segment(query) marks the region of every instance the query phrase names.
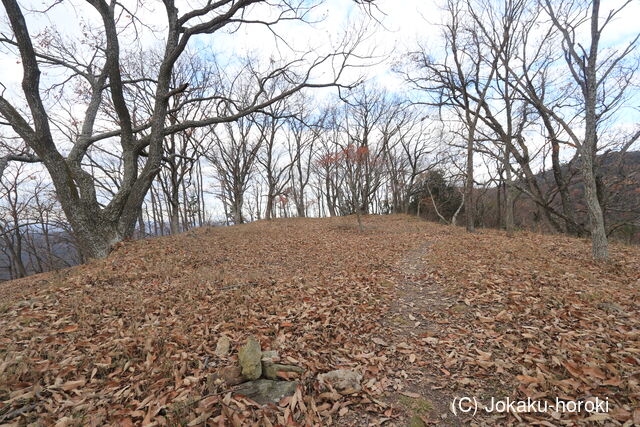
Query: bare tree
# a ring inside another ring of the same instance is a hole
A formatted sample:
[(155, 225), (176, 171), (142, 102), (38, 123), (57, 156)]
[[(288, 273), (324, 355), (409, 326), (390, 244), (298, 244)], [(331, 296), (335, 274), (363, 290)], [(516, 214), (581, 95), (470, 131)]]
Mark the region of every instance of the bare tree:
[(285, 117), (286, 113), (286, 104), (282, 101), (271, 105), (267, 110), (267, 114), (259, 116), (252, 116), (256, 124), (256, 128), (260, 134), (261, 143), (257, 158), (257, 162), (261, 165), (263, 172), (262, 176), (266, 184), (266, 194), (265, 219), (270, 219), (275, 216), (276, 198), (286, 195), (286, 191), (291, 179), (290, 171), (296, 159), (284, 154), (288, 147), (282, 139), (284, 132), (283, 128), (286, 124)]
[(7, 261), (6, 269), (9, 275), (0, 275), (0, 279), (24, 277), (29, 274), (39, 273), (62, 267), (76, 264), (80, 261), (77, 256), (74, 239), (64, 227), (59, 206), (52, 194), (50, 186), (39, 167), (26, 166), (23, 162), (8, 167), (3, 179), (0, 183), (0, 252), (4, 257), (3, 261)]
[(464, 125), (464, 137), (467, 155), (465, 189), (466, 230), (472, 233), (475, 229), (474, 208), (474, 155), (478, 126), (481, 116), (481, 111), (494, 78), (498, 65), (499, 55), (494, 55), (493, 60), (489, 62), (486, 47), (481, 41), (479, 32), (463, 2), (458, 0), (448, 0), (444, 9), (447, 21), (443, 26), (442, 37), (445, 44), (445, 56), (440, 60), (434, 60), (426, 49), (422, 48), (412, 54), (414, 70), (406, 73), (407, 80), (416, 88), (431, 94), (431, 101), (425, 103), (439, 107), (443, 121), (453, 112)]
[(301, 92), (297, 97), (293, 99), (296, 115), (287, 119), (287, 137), (289, 154), (292, 159), (292, 167), (290, 168), (291, 192), (298, 217), (307, 217), (307, 190), (313, 171), (313, 163), (320, 139), (329, 113), (328, 109), (320, 109), (320, 111), (314, 111), (313, 104), (309, 96)]
[(409, 106), (402, 110), (396, 119), (397, 135), (397, 144), (393, 144), (385, 153), (385, 161), (388, 178), (388, 184), (391, 194), (391, 212), (408, 214), (411, 200), (418, 193), (420, 176), (436, 165), (437, 161), (436, 155), (429, 159), (429, 155), (434, 154), (438, 147), (445, 144), (442, 128), (424, 117), (420, 117), (418, 109)]
[[(212, 132), (212, 141), (204, 150), (204, 156), (213, 164), (221, 190), (218, 196), (222, 201), (229, 216), (235, 225), (245, 222), (243, 211), (245, 194), (250, 182), (251, 177), (255, 170), (256, 163), (263, 139), (257, 126), (256, 118), (251, 116), (244, 116), (232, 122), (216, 125)], [(244, 80), (235, 84), (236, 99), (245, 100), (250, 97), (251, 81)], [(233, 109), (233, 105), (229, 101), (226, 108)]]
[(10, 269), (11, 278), (20, 278), (27, 276), (27, 271), (23, 259), (23, 249), (24, 233), (27, 228), (33, 224), (28, 217), (28, 209), (33, 193), (21, 192), (19, 188), (25, 186), (31, 178), (29, 174), (24, 172), (24, 167), (21, 165), (11, 171), (6, 175), (6, 179), (0, 183), (0, 192), (1, 198), (4, 202), (0, 207), (0, 236), (2, 237), (3, 245), (2, 250), (8, 257), (10, 265)]
[[(608, 259), (608, 245), (605, 220), (598, 188), (596, 169), (596, 156), (601, 146), (600, 130), (605, 122), (613, 117), (629, 94), (628, 90), (638, 68), (637, 62), (631, 55), (636, 51), (640, 33), (618, 48), (603, 48), (601, 44), (602, 33), (626, 7), (630, 1), (611, 11), (604, 17), (600, 17), (600, 2), (564, 1), (552, 2), (545, 0), (540, 2), (541, 8), (550, 19), (552, 26), (543, 42), (556, 43), (556, 33), (562, 50), (566, 79), (558, 78), (555, 87), (549, 85), (550, 81), (534, 80), (529, 72), (523, 73), (512, 69), (518, 89), (537, 110), (544, 120), (549, 122), (546, 127), (550, 134), (554, 122), (561, 133), (552, 134), (553, 139), (566, 138), (567, 143), (576, 148), (580, 163), (580, 170), (591, 230), (593, 258), (599, 260)], [(522, 67), (525, 71), (535, 65), (536, 52), (540, 50), (540, 43), (524, 46), (532, 53), (528, 56), (523, 54)], [(570, 104), (558, 104), (545, 93), (557, 89), (563, 97), (575, 101)], [(630, 145), (640, 137), (640, 132), (631, 135), (623, 145)], [(584, 42), (579, 39), (584, 33)], [(584, 135), (578, 134), (581, 127)]]
[(386, 154), (397, 142), (397, 137), (403, 124), (396, 121), (401, 115), (403, 107), (399, 100), (378, 87), (370, 84), (366, 84), (355, 89), (345, 100), (340, 142), (342, 158), (340, 164), (344, 170), (352, 213), (355, 213), (361, 228), (361, 214), (369, 214), (376, 195), (385, 182), (385, 160)]
[(315, 173), (318, 177), (317, 188), (318, 198), (326, 204), (326, 209), (329, 216), (335, 216), (346, 212), (341, 211), (342, 200), (344, 199), (343, 189), (344, 177), (339, 166), (342, 151), (340, 139), (342, 138), (340, 127), (341, 118), (337, 106), (329, 110), (320, 135), (320, 145), (317, 152), (315, 162)]
[[(10, 25), (10, 34), (0, 36), (0, 43), (7, 48), (16, 49), (23, 66), (22, 90), (29, 114), (24, 114), (20, 103), (0, 93), (0, 115), (23, 140), (25, 149), (4, 156), (3, 161), (36, 158), (43, 163), (50, 176), (63, 209), (87, 257), (105, 257), (114, 243), (132, 235), (146, 195), (161, 167), (166, 136), (189, 129), (233, 121), (259, 110), (306, 87), (327, 87), (337, 85), (354, 52), (355, 44), (348, 41), (335, 51), (319, 56), (310, 52), (292, 61), (275, 61), (265, 73), (253, 73), (255, 90), (247, 103), (240, 104), (233, 102), (229, 95), (212, 90), (205, 98), (230, 100), (221, 104), (224, 108), (203, 119), (171, 124), (168, 120), (172, 99), (185, 92), (190, 82), (174, 85), (172, 79), (174, 67), (191, 39), (199, 35), (213, 34), (227, 27), (253, 24), (266, 25), (273, 29), (278, 22), (290, 20), (304, 20), (313, 6), (305, 1), (266, 2), (262, 0), (216, 1), (180, 13), (173, 0), (164, 0), (166, 23), (161, 60), (154, 74), (143, 77), (153, 82), (153, 91), (149, 99), (153, 112), (143, 119), (134, 120), (134, 102), (126, 89), (132, 82), (122, 65), (124, 39), (134, 40), (144, 26), (138, 18), (116, 1), (88, 0), (89, 4), (100, 17), (101, 31), (94, 31), (97, 35), (85, 44), (93, 50), (87, 55), (68, 55), (77, 47), (63, 42), (61, 36), (35, 42), (18, 0), (3, 0)], [(47, 89), (41, 85), (40, 75), (43, 67), (54, 67), (64, 72), (63, 86), (72, 82), (82, 88), (86, 98), (86, 108), (83, 120), (74, 119), (78, 129), (73, 135), (61, 135), (43, 96)], [(93, 177), (82, 165), (89, 149), (96, 143), (108, 139), (117, 141), (122, 159), (122, 179), (113, 197), (108, 200), (99, 200)], [(106, 103), (111, 103), (118, 125), (107, 129), (100, 129), (103, 120), (102, 109)], [(266, 84), (276, 78), (286, 83), (283, 90), (268, 98), (264, 91)], [(277, 16), (273, 21), (260, 17), (261, 5)], [(178, 106), (204, 100), (182, 98)], [(61, 150), (64, 144), (72, 144), (69, 151)], [(319, 74), (325, 76), (323, 82), (316, 79)]]

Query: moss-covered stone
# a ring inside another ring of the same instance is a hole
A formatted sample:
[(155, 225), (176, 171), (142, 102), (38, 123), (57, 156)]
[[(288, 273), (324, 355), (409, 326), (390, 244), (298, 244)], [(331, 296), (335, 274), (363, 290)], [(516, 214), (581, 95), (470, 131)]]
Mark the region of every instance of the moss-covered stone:
[(261, 377), (262, 373), (262, 367), (261, 358), (262, 354), (260, 344), (255, 337), (250, 337), (245, 345), (240, 348), (238, 355), (239, 363), (241, 367), (243, 377), (249, 380), (255, 380)]

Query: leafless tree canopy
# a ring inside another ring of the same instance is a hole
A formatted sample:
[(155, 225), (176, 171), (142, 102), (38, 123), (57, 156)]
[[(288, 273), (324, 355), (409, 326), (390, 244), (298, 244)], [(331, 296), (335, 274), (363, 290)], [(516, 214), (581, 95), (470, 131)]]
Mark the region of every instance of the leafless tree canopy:
[[(93, 0), (73, 5), (55, 1), (42, 10), (32, 10), (15, 0), (2, 0), (7, 20), (0, 29), (1, 52), (19, 62), (23, 72), (22, 87), (0, 84), (0, 176), (2, 180), (2, 249), (9, 275), (17, 277), (108, 254), (112, 247), (123, 239), (178, 232), (217, 221), (228, 224), (286, 216), (355, 215), (361, 230), (367, 226), (362, 217), (371, 213), (412, 213), (455, 225), (463, 216), (468, 232), (483, 226), (504, 227), (510, 236), (518, 226), (592, 237), (594, 258), (608, 258), (608, 239), (613, 235), (635, 238), (640, 226), (638, 127), (638, 35), (613, 43), (604, 37), (631, 2), (603, 11), (599, 2), (534, 0), (443, 0), (439, 40), (423, 40), (408, 53), (398, 51), (394, 78), (404, 81), (402, 91), (390, 91), (378, 78), (364, 81), (365, 65), (382, 62), (367, 47), (367, 25), (355, 25), (325, 51), (296, 48), (294, 29), (300, 23), (313, 27), (321, 1), (223, 0), (189, 5), (168, 0), (158, 3)], [(234, 38), (246, 27), (267, 28), (277, 51), (254, 51), (231, 56), (206, 48)], [(87, 16), (72, 32), (41, 23), (63, 9)], [(384, 29), (384, 2), (355, 1), (371, 24)], [(63, 256), (55, 245), (75, 247)], [(44, 245), (48, 249), (39, 256), (35, 248)]]

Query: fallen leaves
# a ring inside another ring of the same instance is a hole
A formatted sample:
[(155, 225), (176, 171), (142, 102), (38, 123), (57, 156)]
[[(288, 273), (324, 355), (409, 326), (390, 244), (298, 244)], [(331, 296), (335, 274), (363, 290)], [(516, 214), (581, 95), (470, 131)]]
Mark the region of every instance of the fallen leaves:
[[(638, 271), (640, 250), (618, 245), (611, 250), (619, 261), (603, 265), (590, 262), (588, 242), (564, 237), (519, 233), (512, 240), (493, 230), (474, 234), (401, 216), (366, 217), (364, 234), (349, 228), (351, 218), (270, 221), (219, 229), (204, 228), (189, 234), (126, 243), (107, 259), (69, 270), (2, 285), (26, 287), (28, 294), (0, 291), (7, 304), (0, 314), (0, 423), (31, 423), (70, 425), (82, 416), (83, 423), (208, 425), (358, 425), (397, 421), (402, 411), (387, 399), (391, 393), (417, 399), (422, 394), (407, 390), (406, 382), (428, 371), (433, 377), (428, 389), (455, 394), (544, 399), (609, 398), (612, 410), (607, 414), (520, 414), (512, 421), (545, 425), (598, 422), (640, 423), (640, 312)], [(265, 349), (277, 350), (283, 362), (306, 368), (295, 395), (265, 409), (208, 379), (209, 375), (235, 363), (237, 348), (249, 335), (256, 335)], [(425, 256), (426, 265), (415, 265), (410, 278), (423, 285), (435, 301), (450, 301), (428, 310), (406, 309), (396, 320), (411, 329), (428, 328), (428, 333), (395, 337), (386, 326), (399, 284), (408, 275), (397, 267), (398, 262), (426, 242), (432, 243)], [(321, 387), (316, 375), (336, 369), (358, 369), (363, 375), (361, 392), (345, 395)], [(230, 341), (229, 353), (215, 350), (222, 335)]]
[(451, 377), (443, 386), (459, 396), (490, 396), (517, 399), (531, 398), (553, 402), (556, 397), (565, 400), (581, 400), (598, 397), (609, 402), (610, 410), (608, 414), (592, 414), (586, 411), (520, 414), (518, 421), (554, 426), (559, 421), (570, 424), (583, 424), (614, 419), (623, 423), (629, 421), (632, 413), (638, 406), (640, 395), (638, 368), (640, 363), (637, 352), (640, 347), (640, 291), (637, 266), (640, 262), (640, 251), (633, 247), (616, 245), (612, 263), (600, 264), (591, 261), (588, 242), (561, 236), (546, 236), (523, 232), (510, 239), (500, 232), (488, 231), (469, 236), (456, 229), (448, 240), (435, 235), (436, 242), (430, 251), (429, 270), (442, 292), (461, 303), (444, 310), (423, 313), (432, 324), (439, 325), (438, 341), (431, 339), (432, 369)]
[[(339, 218), (331, 220), (273, 221), (219, 229), (207, 228), (185, 235), (130, 242), (119, 247), (108, 259), (23, 281), (37, 280), (44, 285), (24, 286), (30, 293), (7, 292), (8, 306), (0, 315), (0, 423), (11, 422), (65, 425), (82, 413), (83, 423), (137, 425), (154, 422), (159, 425), (186, 424), (244, 425), (260, 422), (266, 425), (292, 425), (303, 420), (318, 424), (334, 423), (361, 410), (370, 419), (387, 418), (384, 402), (372, 400), (385, 393), (385, 356), (372, 340), (393, 296), (391, 265), (411, 243), (403, 238), (389, 244), (398, 233), (405, 234), (406, 218), (371, 218), (375, 231), (360, 233), (345, 226), (349, 219)], [(233, 397), (228, 388), (207, 381), (208, 375), (235, 363), (238, 345), (249, 335), (258, 336), (265, 349), (277, 349), (283, 361), (306, 368), (301, 387), (292, 400), (263, 410), (247, 399)], [(371, 386), (360, 393), (340, 397), (319, 391), (315, 375), (344, 366), (360, 366)], [(222, 335), (229, 338), (231, 350), (226, 356), (217, 355), (215, 350)], [(20, 286), (14, 282), (3, 286)]]
[(55, 332), (60, 333), (68, 333), (77, 331), (79, 327), (79, 325), (71, 325), (57, 331)]
[(411, 392), (405, 391), (400, 392), (400, 394), (401, 394), (408, 397), (416, 399), (419, 398), (421, 398), (421, 395), (418, 393)]

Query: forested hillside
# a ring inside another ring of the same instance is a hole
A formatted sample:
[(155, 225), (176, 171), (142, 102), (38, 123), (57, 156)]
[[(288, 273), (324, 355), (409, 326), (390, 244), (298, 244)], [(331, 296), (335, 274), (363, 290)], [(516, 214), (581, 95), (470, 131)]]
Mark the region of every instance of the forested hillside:
[[(606, 225), (607, 235), (612, 238), (635, 244), (640, 243), (640, 151), (626, 153), (610, 153), (598, 157), (597, 180)], [(524, 191), (518, 194), (513, 200), (514, 206), (515, 225), (520, 228), (542, 232), (558, 233), (563, 229), (557, 221), (548, 221), (543, 214), (545, 208), (555, 212), (561, 212), (563, 208), (558, 186), (554, 178), (554, 170), (547, 170), (535, 175), (535, 181), (545, 196), (544, 203), (536, 203), (535, 199)], [(584, 202), (584, 186), (574, 161), (563, 164), (559, 170), (562, 175), (567, 177), (567, 194), (571, 198), (576, 226), (572, 233), (578, 236), (588, 235), (589, 223), (587, 208)], [(492, 187), (482, 191), (478, 201), (478, 220), (480, 226), (500, 228), (504, 222), (505, 187)], [(430, 201), (426, 198), (423, 202), (428, 219), (438, 220)], [(522, 181), (517, 184), (523, 187), (527, 184)]]

